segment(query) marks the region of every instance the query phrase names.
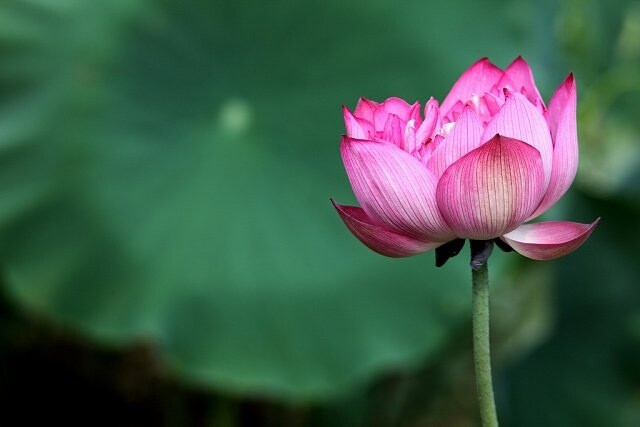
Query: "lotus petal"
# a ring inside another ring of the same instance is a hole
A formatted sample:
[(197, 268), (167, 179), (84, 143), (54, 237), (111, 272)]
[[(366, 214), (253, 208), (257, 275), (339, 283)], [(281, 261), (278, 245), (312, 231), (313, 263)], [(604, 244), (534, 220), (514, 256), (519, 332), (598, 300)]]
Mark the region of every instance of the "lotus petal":
[(535, 105), (537, 101), (542, 105), (544, 105), (542, 98), (537, 88), (531, 68), (525, 60), (520, 55), (504, 70), (504, 75), (498, 84), (499, 89), (509, 86), (514, 90), (518, 92), (523, 92), (529, 101)]
[(341, 145), (341, 152), (346, 171), (356, 198), (369, 217), (395, 231), (417, 238), (423, 238), (430, 241), (448, 241), (454, 236), (442, 218), (435, 201), (436, 178), (419, 160), (391, 143), (352, 139), (344, 136)]
[(537, 207), (542, 195), (544, 178), (540, 154), (535, 148), (518, 140), (497, 135), (491, 140), (465, 155), (447, 168), (438, 183), (436, 194), (438, 206), (446, 222), (458, 237), (479, 240), (486, 240), (498, 237), (513, 230), (523, 223), (533, 210)]
[(358, 139), (367, 139), (375, 137), (375, 131), (372, 124), (366, 120), (358, 118), (351, 113), (346, 106), (343, 106), (343, 115), (347, 136)]
[(544, 173), (544, 190), (548, 186), (551, 174), (553, 158), (553, 147), (548, 126), (542, 114), (522, 94), (505, 90), (506, 100), (499, 112), (492, 118), (485, 129), (482, 140), (485, 141), (497, 134), (522, 141), (534, 147), (540, 152)]
[(390, 230), (372, 220), (361, 207), (342, 205), (331, 200), (333, 204), (344, 223), (354, 236), (372, 250), (383, 255), (396, 258), (413, 256), (435, 248), (444, 243), (430, 242), (413, 238)]
[(361, 97), (358, 102), (354, 111), (354, 115), (359, 118), (364, 119), (372, 123), (373, 123), (374, 119), (374, 113), (377, 108), (379, 104), (377, 102)]
[(442, 103), (440, 109), (444, 116), (448, 114), (450, 109), (459, 101), (465, 104), (473, 95), (482, 96), (498, 83), (503, 74), (502, 70), (490, 62), (488, 58), (483, 58), (470, 66), (461, 76), (456, 82)]
[(452, 130), (438, 146), (433, 152), (426, 166), (433, 172), (436, 177), (440, 177), (448, 167), (460, 158), (472, 150), (480, 146), (483, 132), (483, 126), (478, 116), (472, 107), (467, 106), (456, 122)]
[(554, 146), (553, 150), (552, 167), (550, 182), (542, 201), (530, 219), (534, 218), (548, 210), (552, 206), (565, 194), (572, 184), (577, 172), (579, 155), (576, 114), (577, 90), (573, 76), (569, 75), (567, 79), (563, 82), (551, 99), (548, 114), (548, 120)]
[(594, 230), (600, 219), (600, 217), (590, 224), (584, 224), (572, 222), (558, 221), (543, 222), (523, 225), (501, 237), (506, 242), (516, 251), (526, 257), (536, 260), (548, 260), (558, 258), (568, 254), (572, 252), (582, 245)]

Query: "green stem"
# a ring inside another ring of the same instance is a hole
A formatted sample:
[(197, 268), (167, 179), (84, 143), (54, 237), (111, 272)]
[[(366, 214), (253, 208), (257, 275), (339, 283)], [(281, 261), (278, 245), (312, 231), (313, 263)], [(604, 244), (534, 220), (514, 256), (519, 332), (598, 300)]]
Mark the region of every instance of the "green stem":
[(473, 288), (472, 305), (473, 340), (474, 364), (476, 380), (476, 388), (481, 420), (483, 427), (497, 427), (498, 423), (494, 399), (492, 380), (490, 356), (489, 321), (489, 291), (487, 262), (477, 270), (472, 270), (472, 284)]

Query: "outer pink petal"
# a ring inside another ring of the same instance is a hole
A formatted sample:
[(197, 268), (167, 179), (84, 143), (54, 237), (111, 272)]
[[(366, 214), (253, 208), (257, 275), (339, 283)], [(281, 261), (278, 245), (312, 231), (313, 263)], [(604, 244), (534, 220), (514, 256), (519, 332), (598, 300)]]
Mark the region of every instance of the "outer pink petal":
[(343, 106), (343, 115), (347, 136), (358, 139), (365, 139), (374, 138), (375, 132), (371, 123), (364, 119), (357, 118), (350, 112), (346, 106)]
[(438, 146), (427, 163), (427, 167), (433, 172), (436, 177), (440, 177), (449, 166), (467, 153), (481, 145), (481, 137), (483, 133), (483, 126), (478, 116), (472, 107), (467, 106), (456, 122), (452, 130)]
[(546, 121), (540, 112), (522, 94), (505, 90), (506, 99), (505, 103), (500, 110), (487, 125), (482, 138), (483, 142), (497, 134), (522, 141), (536, 148), (540, 153), (544, 174), (544, 190), (548, 186), (551, 176), (553, 152), (553, 147), (548, 127)]
[(534, 104), (539, 101), (543, 105), (544, 105), (540, 94), (535, 83), (534, 77), (530, 67), (526, 61), (519, 55), (507, 68), (504, 73), (504, 75), (498, 84), (499, 89), (509, 86), (514, 90), (518, 92), (524, 92), (529, 101)]
[(416, 255), (435, 248), (444, 243), (438, 243), (419, 240), (412, 237), (397, 233), (375, 223), (365, 212), (362, 208), (351, 206), (341, 205), (331, 200), (338, 213), (346, 226), (353, 234), (357, 238), (368, 247), (378, 253), (390, 257), (406, 257)]
[(464, 105), (472, 95), (482, 96), (485, 92), (489, 92), (492, 87), (499, 81), (503, 74), (502, 70), (493, 64), (486, 58), (482, 58), (466, 70), (456, 82), (442, 104), (440, 108), (444, 116), (448, 114), (449, 110), (454, 106), (457, 101), (461, 101)]
[(354, 115), (359, 118), (361, 118), (373, 123), (373, 116), (375, 111), (379, 104), (377, 102), (369, 100), (365, 98), (360, 98), (358, 102), (354, 111)]
[(559, 88), (551, 99), (548, 114), (548, 119), (554, 144), (551, 175), (549, 185), (545, 195), (539, 206), (531, 217), (531, 219), (545, 212), (559, 200), (571, 186), (576, 175), (579, 157), (576, 114), (577, 90), (573, 76), (569, 75)]
[(369, 217), (395, 231), (418, 238), (423, 238), (430, 241), (447, 241), (453, 238), (453, 234), (446, 225), (438, 209), (435, 199), (436, 178), (414, 157), (390, 143), (359, 140), (343, 137), (341, 147), (342, 158), (354, 193), (360, 204)]
[(502, 237), (514, 250), (526, 257), (537, 260), (548, 260), (558, 258), (568, 254), (572, 252), (582, 245), (594, 230), (600, 219), (599, 217), (591, 224), (584, 224), (572, 222), (557, 221), (528, 224), (523, 225)]
[(451, 165), (444, 173), (438, 182), (436, 195), (438, 206), (445, 220), (457, 237), (484, 240), (495, 238), (515, 229), (522, 224), (539, 203), (543, 189), (543, 179), (542, 162), (538, 151), (526, 143), (497, 135), (491, 140), (472, 151)]

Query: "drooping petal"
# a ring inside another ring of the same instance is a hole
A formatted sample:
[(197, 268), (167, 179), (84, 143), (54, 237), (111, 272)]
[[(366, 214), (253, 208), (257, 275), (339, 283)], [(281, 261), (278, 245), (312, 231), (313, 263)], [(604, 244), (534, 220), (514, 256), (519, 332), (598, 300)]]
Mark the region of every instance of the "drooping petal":
[(482, 58), (467, 69), (456, 82), (444, 100), (440, 108), (444, 116), (447, 115), (449, 111), (457, 101), (461, 101), (464, 105), (473, 94), (480, 96), (487, 92), (499, 81), (503, 74), (502, 70), (493, 64), (486, 58)]
[(357, 118), (350, 112), (346, 106), (343, 106), (343, 115), (347, 136), (358, 139), (369, 139), (374, 137), (375, 132), (371, 123), (364, 119)]
[(552, 167), (553, 148), (550, 133), (546, 121), (540, 112), (522, 94), (505, 90), (506, 99), (505, 103), (499, 111), (486, 126), (481, 140), (485, 141), (497, 134), (522, 141), (534, 147), (540, 152), (544, 173), (544, 190), (549, 185)]
[(516, 229), (502, 237), (513, 249), (524, 256), (536, 260), (548, 260), (558, 258), (571, 253), (583, 244), (593, 231), (600, 219), (600, 217), (590, 224), (584, 224), (572, 222), (560, 221), (545, 222), (522, 225)]
[(481, 122), (473, 108), (467, 106), (463, 112), (455, 123), (453, 129), (438, 146), (433, 152), (426, 166), (433, 172), (436, 177), (440, 177), (448, 167), (461, 157), (481, 145), (481, 138), (484, 129)]
[(362, 208), (353, 206), (341, 205), (331, 200), (334, 206), (344, 223), (354, 236), (369, 248), (378, 253), (386, 256), (395, 258), (412, 256), (435, 248), (443, 244), (442, 243), (419, 240), (409, 236), (394, 232), (383, 226), (375, 223), (366, 213)]
[(465, 155), (447, 168), (438, 183), (436, 194), (438, 206), (445, 220), (457, 237), (481, 240), (486, 240), (498, 237), (520, 226), (539, 203), (542, 195), (544, 178), (540, 154), (535, 148), (518, 140), (497, 135), (491, 140)]
[(549, 185), (540, 204), (530, 219), (542, 214), (552, 206), (565, 194), (572, 184), (577, 172), (579, 155), (576, 114), (577, 90), (573, 76), (569, 75), (551, 99), (548, 114), (548, 119), (554, 145), (553, 149), (552, 170)]
[(437, 207), (435, 199), (436, 178), (414, 157), (390, 143), (358, 140), (343, 136), (341, 147), (341, 152), (346, 171), (355, 195), (361, 206), (371, 218), (397, 232), (432, 241), (447, 241), (454, 236), (446, 225)]
[(527, 62), (519, 55), (506, 69), (503, 76), (498, 84), (499, 89), (509, 86), (512, 90), (526, 94), (526, 98), (535, 105), (536, 101), (544, 105), (540, 94), (535, 83), (534, 77), (531, 69)]
[(354, 111), (354, 115), (359, 118), (361, 118), (373, 123), (373, 116), (375, 111), (379, 104), (377, 102), (364, 98), (360, 98), (358, 102)]

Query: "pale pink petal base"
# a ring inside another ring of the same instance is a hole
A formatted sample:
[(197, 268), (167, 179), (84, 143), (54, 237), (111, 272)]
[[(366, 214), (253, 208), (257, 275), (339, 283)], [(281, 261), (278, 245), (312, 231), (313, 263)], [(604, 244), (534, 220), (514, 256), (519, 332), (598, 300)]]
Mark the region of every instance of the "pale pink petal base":
[(446, 222), (458, 237), (479, 240), (486, 240), (498, 237), (513, 230), (525, 221), (538, 204), (542, 196), (544, 179), (542, 162), (539, 152), (531, 146), (521, 141), (496, 135), (494, 138), (467, 154), (447, 168), (438, 183), (436, 193), (437, 204)]
[(513, 231), (503, 236), (502, 239), (510, 245), (517, 252), (526, 257), (536, 260), (550, 260), (564, 256), (572, 252), (582, 245), (594, 230), (600, 219), (600, 217), (590, 224), (584, 224), (572, 222), (558, 221), (553, 221), (522, 225)]
[(443, 244), (442, 242), (430, 242), (419, 240), (400, 234), (394, 232), (382, 226), (377, 224), (359, 207), (342, 205), (330, 200), (333, 204), (344, 223), (354, 236), (369, 248), (378, 253), (386, 256), (396, 258), (413, 256), (435, 248)]

